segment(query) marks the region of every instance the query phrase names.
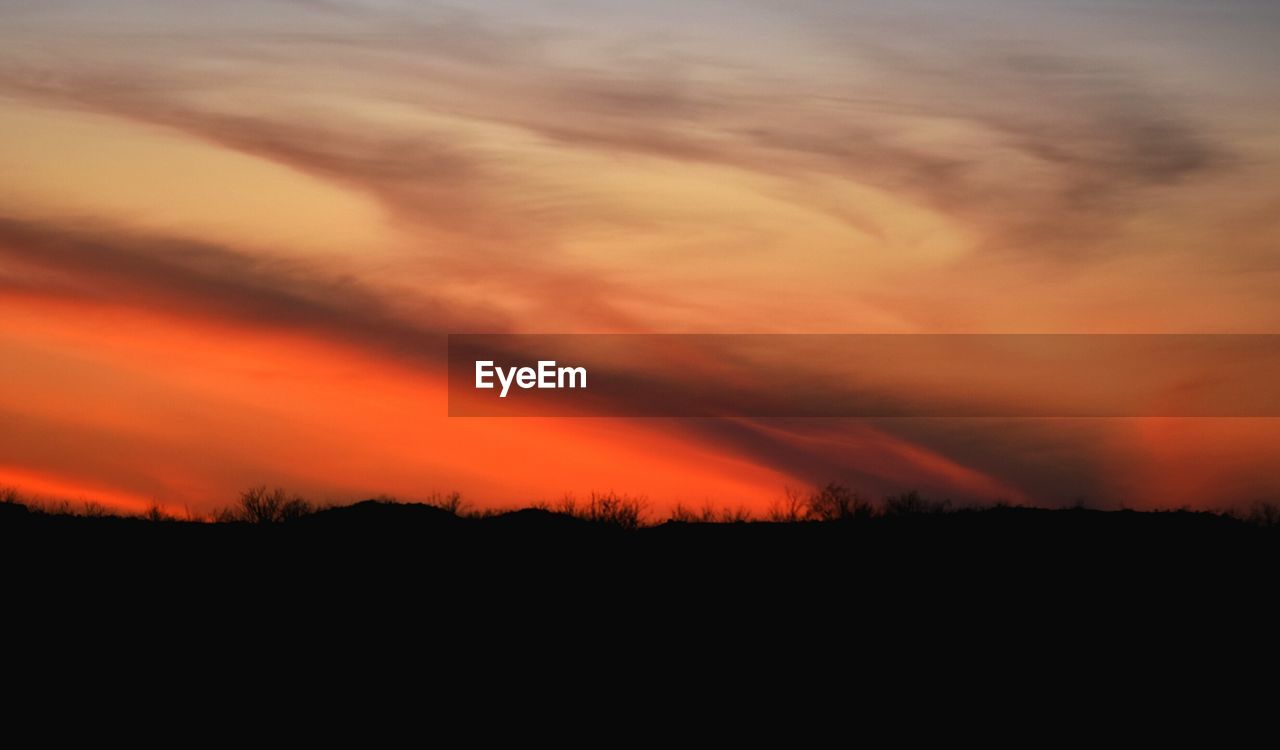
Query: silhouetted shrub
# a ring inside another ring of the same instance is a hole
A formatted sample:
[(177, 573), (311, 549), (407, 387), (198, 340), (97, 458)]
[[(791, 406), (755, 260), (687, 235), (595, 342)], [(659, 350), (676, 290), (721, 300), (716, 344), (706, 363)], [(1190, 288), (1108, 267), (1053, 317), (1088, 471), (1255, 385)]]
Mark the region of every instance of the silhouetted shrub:
[(887, 497), (884, 502), (883, 513), (888, 516), (920, 515), (942, 513), (949, 509), (949, 501), (936, 502), (927, 500), (914, 490), (900, 495)]
[(157, 504), (152, 504), (141, 516), (144, 520), (155, 522), (164, 522), (177, 520), (170, 514)]
[(9, 504), (19, 504), (20, 500), (20, 496), (15, 488), (9, 487), (2, 487), (0, 490), (0, 503)]
[(681, 523), (697, 523), (703, 521), (698, 512), (686, 506), (681, 503), (677, 503), (672, 509), (668, 517), (669, 521)]
[(27, 500), (26, 504), (30, 511), (41, 514), (55, 516), (68, 516), (75, 515), (73, 506), (69, 500)]
[(641, 526), (646, 512), (646, 502), (642, 499), (610, 492), (605, 494), (592, 493), (590, 500), (585, 505), (579, 505), (574, 498), (567, 496), (562, 500), (557, 510), (562, 513), (593, 522), (625, 529), (634, 529)]
[(446, 494), (434, 493), (427, 499), (426, 504), (449, 512), (455, 515), (462, 515), (466, 508), (466, 504), (463, 500), (460, 492), (455, 491)]
[(696, 510), (681, 503), (677, 503), (673, 508), (669, 516), (669, 521), (688, 523), (711, 523), (717, 521), (717, 513), (714, 507), (708, 503), (700, 510)]
[(1245, 520), (1258, 526), (1270, 528), (1280, 526), (1280, 503), (1265, 501), (1260, 501), (1253, 504), (1245, 516)]
[(690, 523), (742, 523), (752, 520), (750, 511), (743, 507), (735, 508), (725, 507), (718, 510), (708, 502), (701, 510), (695, 510), (678, 502), (671, 511), (668, 520), (675, 522)]
[(798, 522), (803, 520), (808, 516), (810, 503), (808, 499), (803, 492), (794, 488), (787, 488), (782, 499), (774, 501), (767, 514), (768, 520), (775, 522)]
[(464, 502), (464, 508), (456, 514), (469, 519), (485, 519), (500, 516), (512, 512), (510, 509), (488, 508), (475, 508), (467, 507)]
[(215, 520), (221, 522), (239, 521), (262, 524), (283, 522), (300, 518), (315, 512), (314, 506), (308, 501), (298, 496), (289, 496), (283, 488), (269, 490), (264, 486), (258, 486), (245, 491), (241, 495), (237, 505), (215, 513)]
[(845, 521), (869, 519), (875, 515), (874, 507), (869, 501), (844, 485), (832, 483), (811, 494), (808, 499), (808, 516), (823, 521)]

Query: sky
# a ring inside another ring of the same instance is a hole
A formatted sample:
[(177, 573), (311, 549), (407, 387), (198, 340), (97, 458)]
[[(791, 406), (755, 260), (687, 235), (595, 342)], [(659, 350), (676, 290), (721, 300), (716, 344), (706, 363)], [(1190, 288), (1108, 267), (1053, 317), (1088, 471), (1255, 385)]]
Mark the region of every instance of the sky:
[(503, 507), (609, 490), (644, 496), (656, 507), (709, 503), (763, 509), (788, 489), (839, 481), (873, 495), (914, 489), (959, 501), (1218, 508), (1280, 496), (1280, 424), (1261, 418), (751, 420), (448, 418), (443, 357), (446, 333), (1280, 333), (1280, 45), (1280, 5), (1242, 0), (952, 0), (945, 2), (547, 2), (0, 0), (0, 485), (134, 510), (153, 504), (208, 512), (255, 484), (282, 485), (326, 502), (385, 494), (411, 499), (457, 490), (478, 507)]

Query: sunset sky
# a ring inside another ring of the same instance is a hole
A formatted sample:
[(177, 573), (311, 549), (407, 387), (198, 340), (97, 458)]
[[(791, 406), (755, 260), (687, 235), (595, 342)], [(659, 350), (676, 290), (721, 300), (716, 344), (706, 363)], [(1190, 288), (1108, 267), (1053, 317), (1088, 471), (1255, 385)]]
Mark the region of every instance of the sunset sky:
[(608, 489), (647, 497), (658, 510), (676, 502), (764, 508), (787, 489), (840, 480), (872, 496), (911, 489), (962, 500), (1112, 507), (1221, 507), (1280, 496), (1280, 419), (1075, 419), (685, 420), (448, 418), (445, 391), (444, 334), (465, 332), (626, 333), (1280, 333), (1280, 5), (1270, 0), (1019, 0), (538, 2), (370, 0), (0, 0), (0, 486), (138, 510), (151, 504), (210, 511), (252, 484), (282, 485), (321, 501), (350, 501), (384, 493), (410, 500), (457, 489), (476, 506), (503, 507)]

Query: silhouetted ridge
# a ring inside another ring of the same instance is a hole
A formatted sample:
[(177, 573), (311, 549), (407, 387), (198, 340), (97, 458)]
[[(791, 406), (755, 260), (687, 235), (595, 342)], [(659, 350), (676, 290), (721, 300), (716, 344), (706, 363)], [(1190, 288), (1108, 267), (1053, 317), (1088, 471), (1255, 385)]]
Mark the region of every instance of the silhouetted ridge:
[(391, 530), (408, 526), (416, 527), (429, 526), (456, 525), (464, 521), (450, 511), (430, 505), (419, 503), (402, 503), (370, 499), (347, 506), (328, 508), (298, 519), (297, 524), (336, 526), (355, 528), (383, 528)]
[(12, 519), (21, 519), (29, 516), (29, 510), (25, 505), (15, 502), (0, 502), (0, 522), (6, 521)]
[(527, 508), (494, 515), (485, 520), (490, 523), (510, 528), (522, 528), (531, 530), (562, 529), (580, 528), (588, 524), (586, 520), (564, 513), (538, 508)]

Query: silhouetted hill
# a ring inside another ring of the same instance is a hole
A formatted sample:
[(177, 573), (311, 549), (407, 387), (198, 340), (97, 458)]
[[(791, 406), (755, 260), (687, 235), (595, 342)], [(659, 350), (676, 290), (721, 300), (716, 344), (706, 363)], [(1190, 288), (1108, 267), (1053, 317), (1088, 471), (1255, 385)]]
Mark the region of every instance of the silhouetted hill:
[(568, 514), (536, 508), (527, 508), (493, 515), (484, 520), (491, 525), (511, 529), (525, 529), (532, 533), (543, 532), (557, 532), (571, 530), (582, 532), (589, 522)]
[(303, 526), (336, 528), (340, 530), (381, 531), (399, 531), (443, 526), (452, 527), (465, 521), (453, 513), (437, 507), (420, 503), (400, 503), (370, 499), (347, 506), (326, 508), (292, 522)]
[(29, 513), (28, 508), (20, 503), (10, 502), (0, 503), (0, 524), (10, 520), (24, 519)]

